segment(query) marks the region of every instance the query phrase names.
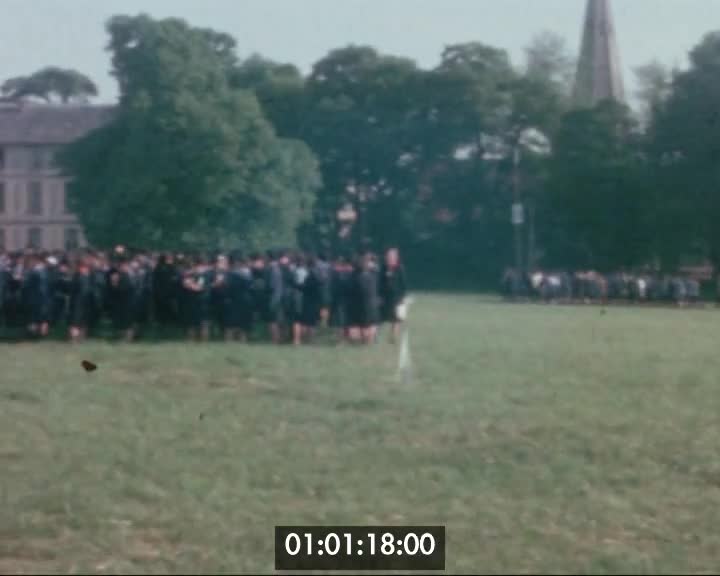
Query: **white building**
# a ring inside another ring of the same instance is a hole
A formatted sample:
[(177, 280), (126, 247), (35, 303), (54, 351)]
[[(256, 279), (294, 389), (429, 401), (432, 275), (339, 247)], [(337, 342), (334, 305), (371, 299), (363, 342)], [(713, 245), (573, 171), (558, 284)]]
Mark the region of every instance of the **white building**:
[(66, 176), (60, 173), (54, 161), (55, 155), (61, 147), (83, 136), (107, 122), (112, 113), (113, 107), (0, 103), (0, 251), (15, 251), (30, 247), (51, 250), (71, 249), (85, 245), (85, 239), (76, 217), (68, 209), (66, 197)]

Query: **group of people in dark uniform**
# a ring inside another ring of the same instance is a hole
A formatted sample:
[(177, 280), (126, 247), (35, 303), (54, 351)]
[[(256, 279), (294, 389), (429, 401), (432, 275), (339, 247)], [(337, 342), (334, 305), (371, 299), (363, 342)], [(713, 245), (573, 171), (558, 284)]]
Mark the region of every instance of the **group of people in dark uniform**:
[(278, 249), (246, 256), (238, 252), (215, 254), (195, 254), (131, 252), (119, 245), (110, 253), (91, 251), (69, 254), (49, 254), (34, 252), (0, 255), (0, 326), (6, 334), (23, 334), (27, 337), (42, 338), (61, 328), (75, 342), (111, 331), (118, 338), (129, 341), (145, 336), (168, 337), (182, 330), (191, 339), (204, 342), (214, 338), (236, 341), (268, 337), (275, 343), (291, 342), (298, 345), (311, 339), (317, 328), (334, 328), (340, 340), (370, 344), (376, 340), (378, 324), (391, 323), (393, 339), (399, 334), (407, 288), (404, 269), (397, 249), (391, 247), (380, 257), (371, 251), (331, 259), (323, 254), (301, 253)]

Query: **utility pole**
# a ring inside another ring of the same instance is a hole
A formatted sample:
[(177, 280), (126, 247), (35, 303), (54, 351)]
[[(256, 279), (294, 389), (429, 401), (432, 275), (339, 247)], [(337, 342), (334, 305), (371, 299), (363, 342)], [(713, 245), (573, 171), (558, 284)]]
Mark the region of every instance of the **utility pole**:
[(359, 207), (359, 233), (360, 237), (359, 244), (360, 251), (364, 253), (367, 248), (366, 239), (367, 229), (367, 225), (366, 221), (367, 219), (366, 208), (365, 204), (362, 200)]
[(521, 202), (520, 191), (520, 177), (519, 173), (520, 155), (520, 148), (519, 143), (515, 145), (513, 156), (513, 193), (512, 222), (514, 229), (515, 261), (515, 267), (517, 272), (523, 274), (523, 249), (522, 228), (524, 221), (524, 208)]
[(531, 272), (535, 269), (535, 212), (536, 214), (535, 205), (535, 201), (532, 199), (528, 199), (528, 250), (527, 263), (528, 271)]

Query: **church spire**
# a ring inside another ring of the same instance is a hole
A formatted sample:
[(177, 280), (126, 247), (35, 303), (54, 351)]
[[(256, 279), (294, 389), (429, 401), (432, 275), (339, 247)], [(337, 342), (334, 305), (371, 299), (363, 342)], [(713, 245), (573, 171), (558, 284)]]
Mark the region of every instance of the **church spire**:
[(587, 5), (581, 52), (575, 81), (574, 100), (577, 107), (592, 107), (604, 100), (611, 99), (624, 102), (624, 89), (614, 25), (609, 0), (588, 0)]

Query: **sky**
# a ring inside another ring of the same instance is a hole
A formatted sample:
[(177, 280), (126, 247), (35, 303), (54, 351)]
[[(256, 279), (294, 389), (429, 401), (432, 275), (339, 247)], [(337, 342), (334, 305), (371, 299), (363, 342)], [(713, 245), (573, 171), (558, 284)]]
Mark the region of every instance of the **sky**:
[[(90, 76), (100, 87), (100, 102), (113, 102), (118, 94), (111, 74), (104, 23), (111, 15), (147, 13), (154, 17), (182, 17), (194, 25), (214, 28), (231, 34), (237, 39), (239, 56), (258, 53), (275, 60), (295, 63), (305, 72), (331, 49), (352, 44), (370, 44), (382, 52), (412, 58), (425, 68), (435, 66), (445, 45), (475, 40), (506, 49), (516, 64), (523, 62), (523, 50), (535, 35), (543, 31), (551, 31), (563, 36), (572, 55), (578, 54), (586, 0), (0, 0), (0, 81), (13, 76), (27, 74), (47, 65), (74, 68)], [(626, 86), (631, 95), (634, 89), (634, 68), (654, 60), (670, 66), (685, 66), (688, 51), (708, 32), (720, 28), (720, 0), (612, 0)]]

